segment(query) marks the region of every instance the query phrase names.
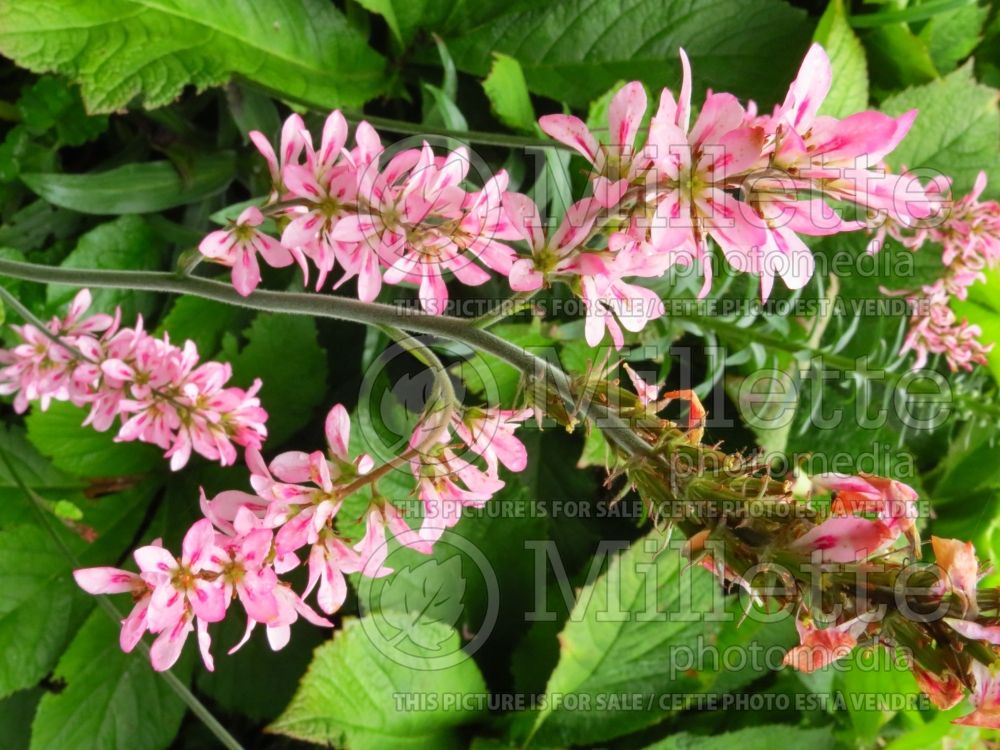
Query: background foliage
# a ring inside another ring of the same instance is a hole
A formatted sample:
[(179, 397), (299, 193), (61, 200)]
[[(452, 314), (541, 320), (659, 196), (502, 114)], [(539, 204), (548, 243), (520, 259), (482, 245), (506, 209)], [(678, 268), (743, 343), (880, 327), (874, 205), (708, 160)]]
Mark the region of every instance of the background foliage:
[[(603, 122), (609, 92), (622, 80), (641, 79), (651, 90), (679, 84), (678, 45), (687, 48), (698, 87), (732, 91), (768, 110), (785, 89), (812, 38), (828, 47), (837, 77), (824, 111), (838, 116), (871, 105), (895, 115), (916, 106), (922, 113), (893, 164), (937, 169), (953, 176), (961, 193), (983, 168), (991, 177), (987, 195), (1000, 196), (1000, 20), (995, 3), (954, 0), (787, 2), (783, 0), (515, 0), (452, 3), (441, 0), (217, 0), (0, 0), (0, 121), (0, 256), (70, 267), (169, 269), (188, 262), (199, 239), (248, 199), (267, 193), (267, 172), (244, 134), (254, 128), (273, 136), (291, 107), (315, 123), (335, 106), (390, 133), (451, 132), (557, 214), (583, 182), (582, 164), (562, 151), (539, 148), (535, 117), (572, 108)], [(721, 596), (709, 574), (688, 573), (642, 544), (638, 518), (559, 518), (541, 512), (513, 519), (483, 513), (455, 530), (478, 547), (498, 572), (500, 622), (474, 661), (429, 673), (385, 663), (359, 628), (359, 613), (405, 623), (412, 640), (431, 648), (466, 637), (483, 621), (486, 593), (456, 552), (440, 546), (429, 564), (417, 556), (374, 592), (358, 591), (332, 636), (299, 624), (288, 649), (274, 655), (259, 636), (209, 674), (188, 655), (175, 672), (248, 748), (291, 747), (301, 740), (350, 748), (564, 746), (634, 748), (937, 747), (945, 736), (966, 747), (978, 736), (932, 711), (869, 711), (804, 701), (805, 708), (726, 712), (546, 708), (509, 713), (474, 710), (395, 711), (393, 695), (415, 691), (473, 695), (489, 691), (596, 697), (610, 693), (823, 696), (916, 691), (908, 673), (851, 669), (805, 675), (749, 669), (677, 673), (665, 655), (667, 645), (790, 645), (792, 628), (729, 623), (604, 621), (591, 606), (612, 585), (639, 608), (642, 568), (661, 566), (659, 598), (700, 604)], [(140, 655), (119, 653), (114, 622), (69, 577), (73, 565), (121, 562), (138, 543), (161, 536), (169, 546), (198, 512), (198, 486), (209, 492), (246, 485), (246, 472), (196, 461), (172, 476), (156, 450), (81, 428), (82, 411), (57, 403), (22, 420), (5, 405), (0, 450), (0, 746), (36, 750), (211, 747), (214, 740)], [(937, 429), (916, 431), (896, 422), (821, 430), (810, 417), (835, 407), (857, 414), (893, 401), (919, 409), (922, 396), (897, 355), (905, 318), (860, 316), (848, 307), (821, 320), (803, 321), (774, 313), (667, 317), (636, 337), (635, 363), (677, 385), (690, 377), (716, 418), (709, 435), (735, 448), (875, 456), (864, 468), (902, 476), (932, 501), (934, 533), (971, 539), (995, 563), (1000, 552), (1000, 464), (997, 460), (999, 346), (986, 370), (949, 379), (957, 408)], [(262, 377), (271, 434), (267, 450), (321, 445), (321, 415), (334, 400), (355, 405), (363, 371), (387, 344), (379, 333), (333, 322), (263, 315), (204, 301), (129, 291), (100, 291), (94, 303), (196, 343), (202, 355), (230, 361), (240, 386)], [(530, 468), (494, 502), (549, 507), (561, 499), (603, 504), (603, 440), (596, 432), (529, 434)], [(808, 387), (791, 424), (775, 431), (755, 424), (736, 395), (742, 378), (764, 367), (783, 369)], [(852, 301), (933, 277), (938, 260), (926, 249), (906, 280), (887, 272), (816, 278), (800, 298)], [(596, 356), (581, 344), (581, 322), (568, 317), (540, 322), (521, 318), (498, 327), (504, 337), (525, 345), (556, 344), (564, 366), (581, 373)], [(523, 542), (551, 539), (579, 597), (565, 602), (553, 577), (547, 589), (555, 620), (526, 623), (536, 553)], [(976, 287), (959, 311), (1000, 341), (1000, 276)], [(0, 280), (43, 318), (68, 300), (74, 289)], [(712, 299), (746, 300), (756, 296), (756, 280), (724, 274)], [(815, 242), (816, 254), (863, 253), (865, 237)], [(600, 539), (637, 540), (612, 572), (601, 552)], [(517, 393), (518, 377), (498, 362), (483, 361), (508, 399)], [(691, 280), (666, 278), (658, 289), (664, 297), (693, 298)], [(48, 517), (37, 516), (17, 479), (50, 503)], [(274, 288), (296, 285), (291, 272), (268, 272)], [(229, 622), (217, 642), (237, 641), (243, 624)], [(889, 375), (875, 380), (857, 366), (859, 356)], [(73, 530), (81, 522), (97, 533), (92, 543)], [(816, 379), (821, 366), (837, 368), (838, 379)], [(482, 295), (500, 299), (506, 292), (496, 281)]]

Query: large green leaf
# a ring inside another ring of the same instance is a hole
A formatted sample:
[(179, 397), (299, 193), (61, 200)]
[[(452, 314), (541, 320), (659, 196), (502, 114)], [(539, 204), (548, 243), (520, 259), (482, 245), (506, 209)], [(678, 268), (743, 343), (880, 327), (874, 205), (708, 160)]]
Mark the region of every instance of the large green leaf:
[(87, 413), (86, 409), (64, 402), (53, 402), (45, 412), (34, 408), (26, 420), (29, 441), (42, 453), (50, 457), (55, 466), (71, 474), (81, 477), (117, 477), (143, 473), (165, 465), (160, 448), (139, 442), (114, 442), (115, 428), (103, 433), (82, 425)]
[(821, 19), (814, 35), (814, 40), (823, 45), (830, 57), (833, 73), (833, 82), (829, 93), (821, 108), (820, 113), (838, 117), (844, 117), (867, 108), (868, 100), (868, 69), (864, 48), (847, 21), (844, 0), (831, 0)]
[[(63, 750), (67, 748), (86, 748), (90, 750), (156, 750), (167, 746), (177, 731), (187, 708), (162, 678), (153, 671), (145, 657), (139, 652), (127, 654), (121, 651), (118, 641), (119, 626), (103, 610), (95, 609), (76, 635), (56, 667), (55, 678), (65, 683), (63, 690), (44, 694), (32, 725), (31, 750)], [(189, 674), (191, 661), (189, 653), (179, 669)]]
[[(698, 639), (710, 640), (717, 631), (719, 623), (707, 615), (719, 590), (706, 570), (688, 568), (676, 543), (665, 549), (663, 537), (655, 531), (609, 562), (608, 571), (581, 591), (565, 628), (560, 635), (561, 657), (546, 686), (546, 705), (536, 714), (529, 738), (541, 747), (593, 742), (620, 736), (659, 721), (673, 709), (662, 698), (671, 694), (695, 692), (704, 685), (691, 671), (691, 661), (682, 670), (675, 666), (671, 651), (697, 652)], [(613, 695), (641, 696), (642, 711), (633, 703), (613, 703), (601, 700)], [(573, 710), (582, 705), (590, 706), (590, 710)]]
[(898, 115), (917, 107), (919, 114), (911, 130), (887, 160), (895, 168), (905, 165), (910, 168), (931, 168), (954, 178), (954, 188), (959, 195), (970, 190), (979, 170), (985, 170), (989, 177), (989, 192), (996, 193), (1000, 188), (1000, 114), (997, 103), (998, 92), (975, 81), (971, 64), (966, 65), (945, 77), (922, 86), (909, 88), (885, 100), (881, 109), (889, 114)]
[(45, 173), (22, 174), (21, 178), (30, 189), (52, 204), (88, 214), (110, 215), (157, 212), (177, 206), (195, 202), (224, 190), (230, 183), (235, 173), (235, 159), (232, 152), (223, 152), (193, 160), (189, 174), (182, 176), (169, 161), (129, 164), (102, 172), (81, 174)]
[(805, 14), (778, 0), (559, 0), (526, 10), (515, 7), (494, 21), (447, 40), (458, 67), (481, 76), (487, 74), (491, 52), (502, 52), (520, 61), (530, 90), (582, 108), (621, 79), (640, 79), (654, 88), (679, 86), (680, 70), (678, 47), (684, 47), (692, 62), (696, 85), (755, 98), (765, 105), (777, 100), (793, 74), (810, 38)]
[(34, 526), (24, 525), (0, 531), (0, 587), (5, 592), (0, 601), (0, 698), (18, 690), (32, 686), (52, 669), (90, 605), (71, 577), (71, 564), (46, 532)]
[[(64, 260), (61, 265), (68, 268), (154, 270), (160, 268), (164, 246), (163, 241), (144, 219), (138, 216), (127, 215), (100, 225), (81, 236), (75, 248)], [(152, 312), (156, 296), (147, 292), (137, 292), (127, 289), (92, 289), (93, 309), (111, 313), (116, 306), (121, 306), (123, 320), (130, 324), (140, 312), (147, 317)], [(77, 292), (79, 288), (52, 284), (47, 289), (48, 302), (59, 305), (70, 301)]]
[(233, 360), (234, 383), (248, 387), (255, 377), (263, 381), (260, 398), (269, 415), (267, 426), (270, 446), (278, 445), (316, 416), (315, 409), (320, 406), (326, 390), (327, 365), (324, 350), (318, 345), (315, 321), (308, 318), (284, 315), (260, 314), (246, 331), (248, 343)]
[[(383, 649), (387, 645), (372, 636), (360, 619), (344, 620), (343, 628), (332, 641), (316, 650), (313, 661), (288, 709), (271, 725), (270, 730), (308, 741), (353, 750), (378, 750), (388, 747), (398, 750), (433, 748), (444, 750), (460, 747), (453, 730), (480, 714), (475, 698), (485, 692), (483, 680), (474, 662), (467, 658), (442, 668), (432, 652), (412, 654), (404, 664), (393, 660)], [(459, 644), (458, 634), (441, 623), (427, 622), (422, 625), (429, 641), (434, 641), (450, 651), (457, 651)], [(462, 702), (464, 695), (472, 698), (472, 702)]]
[(35, 72), (60, 72), (79, 82), (89, 111), (106, 113), (126, 106), (138, 97), (148, 108), (166, 105), (191, 84), (200, 89), (225, 83), (235, 74), (281, 95), (323, 107), (360, 105), (381, 91), (385, 81), (384, 60), (368, 47), (365, 39), (332, 4), (318, 0), (272, 0), (264, 5), (247, 0), (219, 0), (207, 3), (196, 0), (42, 0), (30, 3), (0, 3), (0, 52)]

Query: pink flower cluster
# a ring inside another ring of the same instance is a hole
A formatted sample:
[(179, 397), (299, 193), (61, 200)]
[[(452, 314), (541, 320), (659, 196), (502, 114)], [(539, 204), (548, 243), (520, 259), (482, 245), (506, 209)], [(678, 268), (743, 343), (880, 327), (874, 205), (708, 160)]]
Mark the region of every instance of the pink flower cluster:
[(297, 261), (308, 279), (308, 260), (317, 267), (317, 291), (338, 265), (344, 272), (333, 288), (356, 276), (359, 299), (370, 302), (378, 295), (383, 284), (415, 283), (425, 310), (441, 313), (449, 297), (443, 276), (448, 271), (463, 283), (472, 286), (484, 284), (491, 276), (482, 266), (507, 275), (514, 259), (514, 250), (500, 240), (517, 238), (503, 210), (502, 199), (508, 179), (503, 170), (490, 177), (479, 191), (462, 188), (472, 164), (465, 147), (443, 156), (435, 156), (429, 145), (401, 150), (379, 166), (385, 150), (376, 131), (363, 121), (355, 131), (355, 148), (347, 150), (348, 125), (339, 110), (327, 117), (318, 150), (299, 115), (293, 115), (284, 123), (278, 155), (259, 131), (250, 136), (267, 161), (274, 185), (267, 211), (283, 225), (280, 241), (260, 231), (265, 216), (255, 207), (245, 209), (231, 228), (210, 233), (199, 246), (206, 258), (233, 267), (232, 280), (239, 294), (249, 295), (261, 280), (257, 254), (270, 266), (283, 267)]
[[(610, 101), (605, 143), (573, 115), (542, 116), (541, 129), (577, 151), (592, 164), (592, 195), (570, 206), (560, 225), (548, 233), (539, 208), (528, 196), (507, 191), (508, 177), (502, 169), (473, 191), (463, 187), (471, 164), (464, 147), (437, 157), (426, 143), (388, 156), (372, 126), (360, 122), (349, 150), (347, 122), (338, 110), (328, 116), (318, 150), (297, 114), (286, 120), (277, 153), (259, 132), (250, 135), (267, 161), (274, 186), (265, 209), (247, 208), (230, 228), (211, 233), (200, 245), (205, 257), (233, 267), (233, 281), (240, 294), (249, 294), (261, 280), (257, 257), (276, 267), (298, 261), (307, 277), (309, 260), (318, 270), (317, 290), (337, 265), (344, 271), (334, 288), (356, 276), (361, 300), (372, 301), (385, 283), (417, 285), (423, 309), (440, 314), (448, 299), (445, 272), (467, 285), (482, 285), (489, 277), (488, 269), (507, 276), (514, 291), (530, 292), (557, 281), (567, 283), (586, 303), (586, 341), (596, 346), (607, 331), (618, 349), (624, 342), (623, 328), (634, 333), (665, 312), (658, 295), (626, 278), (660, 278), (671, 266), (701, 264), (706, 295), (712, 281), (708, 242), (711, 237), (735, 269), (760, 275), (762, 296), (767, 298), (777, 275), (793, 290), (802, 287), (814, 273), (813, 255), (799, 235), (826, 235), (863, 228), (864, 223), (843, 221), (825, 199), (850, 202), (909, 226), (929, 215), (933, 202), (915, 177), (890, 174), (879, 165), (907, 133), (916, 112), (895, 118), (871, 110), (842, 119), (817, 114), (833, 80), (830, 62), (821, 46), (812, 46), (783, 103), (769, 115), (758, 114), (752, 101), (745, 107), (731, 94), (710, 92), (692, 125), (691, 70), (682, 50), (683, 78), (678, 97), (664, 88), (645, 139), (639, 136), (648, 96), (640, 82), (627, 83)], [(261, 231), (266, 212), (282, 226), (280, 242)], [(520, 256), (507, 242), (522, 240), (530, 253)]]
[[(180, 558), (176, 558), (157, 542), (134, 551), (139, 574), (107, 567), (76, 570), (77, 583), (91, 594), (132, 593), (135, 607), (123, 622), (120, 643), (125, 652), (133, 649), (146, 631), (156, 634), (150, 656), (155, 670), (167, 669), (176, 661), (189, 634), (195, 631), (206, 668), (214, 669), (208, 626), (223, 619), (232, 603), (238, 600), (248, 620), (244, 637), (229, 653), (241, 647), (258, 624), (265, 626), (269, 644), (277, 651), (289, 642), (291, 626), (300, 616), (318, 626), (333, 625), (303, 601), (315, 590), (318, 609), (332, 616), (347, 600), (347, 574), (381, 577), (393, 572), (385, 566), (389, 534), (399, 543), (428, 555), (444, 530), (457, 522), (464, 506), (480, 507), (505, 484), (498, 476), (500, 463), (513, 471), (522, 471), (528, 458), (523, 444), (512, 433), (531, 412), (469, 409), (462, 417), (443, 409), (429, 414), (418, 427), (407, 454), (425, 511), (421, 528), (414, 530), (396, 507), (379, 494), (375, 485), (388, 466), (376, 468), (370, 455), (349, 456), (350, 420), (345, 407), (335, 404), (326, 418), (327, 451), (281, 453), (267, 464), (255, 446), (246, 450), (254, 494), (228, 490), (211, 499), (201, 495), (203, 516), (185, 535)], [(361, 515), (365, 531), (352, 540), (347, 534), (358, 518), (339, 519), (346, 500), (370, 487), (372, 499)], [(302, 565), (303, 550), (309, 576), (301, 595), (277, 577)]]
[(170, 343), (168, 336), (156, 337), (144, 331), (141, 317), (134, 328), (120, 327), (120, 313), (84, 316), (92, 301), (88, 289), (77, 293), (64, 318), (54, 317), (44, 331), (31, 324), (14, 327), (23, 342), (9, 350), (0, 350), (0, 395), (15, 395), (14, 409), (21, 414), (36, 400), (44, 411), (52, 400), (90, 407), (84, 424), (104, 432), (120, 419), (117, 441), (141, 441), (163, 447), (174, 471), (186, 466), (192, 451), (228, 466), (236, 461), (236, 445), (258, 449), (265, 438), (267, 414), (256, 395), (261, 383), (258, 379), (249, 390), (225, 386), (232, 374), (229, 364), (214, 362), (199, 363), (197, 348), (188, 340), (181, 348)]
[(929, 242), (941, 246), (944, 276), (907, 296), (919, 308), (914, 315), (901, 354), (913, 351), (917, 354), (913, 369), (923, 368), (931, 355), (943, 355), (952, 371), (960, 369), (971, 370), (974, 364), (984, 364), (992, 345), (985, 346), (978, 340), (982, 333), (979, 326), (959, 319), (950, 306), (951, 298), (966, 300), (970, 286), (985, 279), (985, 271), (994, 268), (1000, 260), (1000, 201), (980, 201), (987, 184), (986, 172), (979, 172), (971, 192), (953, 203), (950, 198), (950, 178), (939, 177), (927, 183), (926, 194), (936, 201), (934, 220), (909, 226), (889, 220), (880, 226), (869, 247), (872, 252), (879, 251), (888, 235), (910, 250), (916, 251)]

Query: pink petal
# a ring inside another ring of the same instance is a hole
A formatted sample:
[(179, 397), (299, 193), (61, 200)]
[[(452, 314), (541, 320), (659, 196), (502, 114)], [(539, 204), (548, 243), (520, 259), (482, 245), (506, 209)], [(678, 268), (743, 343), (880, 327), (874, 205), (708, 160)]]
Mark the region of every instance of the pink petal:
[(576, 117), (567, 115), (547, 115), (539, 118), (539, 125), (546, 134), (578, 151), (593, 164), (597, 159), (599, 148), (598, 142), (590, 132), (585, 123)]

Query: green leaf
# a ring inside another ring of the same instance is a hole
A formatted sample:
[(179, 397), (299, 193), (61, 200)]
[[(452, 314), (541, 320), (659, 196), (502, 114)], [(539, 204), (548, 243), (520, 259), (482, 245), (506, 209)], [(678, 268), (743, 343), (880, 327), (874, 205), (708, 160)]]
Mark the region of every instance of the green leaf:
[[(693, 692), (701, 686), (698, 680), (688, 674), (689, 668), (675, 669), (671, 649), (696, 649), (698, 638), (710, 640), (716, 627), (707, 613), (718, 590), (709, 573), (686, 565), (675, 542), (664, 550), (664, 538), (655, 531), (609, 562), (609, 571), (581, 590), (566, 627), (560, 635), (561, 657), (546, 686), (546, 706), (535, 716), (530, 739), (541, 746), (558, 746), (601, 741), (641, 729), (663, 718), (671, 708), (660, 700), (664, 694)], [(626, 706), (601, 705), (598, 697), (625, 693), (642, 696), (644, 711), (631, 710)], [(588, 711), (571, 711), (573, 705), (591, 705)]]
[(63, 145), (77, 146), (92, 140), (107, 130), (108, 120), (106, 116), (87, 116), (78, 91), (70, 88), (64, 80), (51, 76), (44, 76), (31, 86), (23, 89), (17, 104), (24, 125), (34, 133), (39, 134), (55, 129), (58, 141)]
[(43, 454), (51, 458), (53, 465), (75, 476), (84, 477), (118, 477), (145, 473), (164, 465), (161, 450), (154, 446), (137, 442), (114, 443), (115, 428), (103, 433), (82, 425), (88, 410), (65, 402), (53, 402), (45, 412), (34, 408), (26, 419), (29, 441)]
[(808, 43), (808, 24), (805, 14), (778, 0), (595, 0), (558, 0), (525, 10), (515, 6), (491, 23), (449, 39), (449, 47), (460, 69), (485, 76), (493, 51), (511, 55), (521, 63), (530, 91), (582, 108), (620, 79), (639, 79), (654, 88), (679, 86), (680, 70), (678, 47), (683, 45), (691, 60), (697, 86), (736, 92), (740, 97), (752, 97), (766, 104), (778, 100)]
[[(476, 664), (469, 658), (441, 669), (430, 653), (413, 655), (402, 665), (381, 650), (386, 645), (373, 638), (360, 619), (347, 618), (332, 641), (316, 650), (313, 661), (288, 709), (272, 724), (269, 730), (307, 741), (355, 750), (379, 750), (388, 746), (397, 750), (460, 747), (454, 729), (479, 715), (474, 703), (444, 704), (445, 700), (482, 695), (486, 688)], [(459, 635), (445, 625), (428, 621), (424, 625), (427, 640), (445, 644), (451, 650), (458, 650)], [(406, 708), (406, 700), (421, 702), (420, 710)]]
[(922, 84), (937, 79), (938, 73), (925, 43), (904, 24), (900, 23), (880, 27), (864, 33), (861, 38), (868, 53), (872, 85), (876, 90), (876, 98), (887, 91), (901, 87)]
[(984, 169), (988, 174), (991, 192), (1000, 188), (1000, 155), (997, 150), (1000, 139), (1000, 112), (997, 105), (998, 92), (975, 81), (971, 64), (966, 65), (945, 77), (923, 86), (910, 88), (885, 100), (881, 109), (890, 115), (899, 115), (916, 107), (920, 112), (911, 130), (887, 160), (895, 169), (905, 164), (910, 169), (924, 167), (934, 169), (954, 178), (954, 189), (959, 196), (971, 188), (979, 171)]
[(20, 691), (0, 701), (0, 747), (11, 748), (28, 748), (30, 740), (30, 723), (25, 719), (34, 715), (37, 705), (43, 695), (43, 690), (37, 687), (32, 689)]
[(989, 6), (981, 7), (973, 2), (962, 7), (938, 14), (928, 21), (921, 30), (919, 36), (924, 41), (937, 68), (946, 73), (955, 69), (959, 63), (971, 54), (982, 39), (983, 28), (989, 13)]
[[(384, 618), (388, 624), (400, 631), (407, 631), (411, 640), (420, 635), (420, 629), (411, 627), (425, 618), (440, 622), (450, 627), (456, 626), (462, 614), (466, 580), (463, 572), (461, 556), (453, 555), (441, 563), (434, 559), (427, 559), (412, 569), (408, 566), (396, 572), (381, 590), (379, 598), (380, 609), (385, 612)], [(436, 649), (438, 644), (423, 644), (430, 650)]]
[(809, 750), (832, 750), (835, 746), (834, 736), (828, 728), (804, 729), (782, 725), (768, 725), (749, 728), (708, 737), (686, 733), (676, 734), (662, 741), (646, 747), (645, 750), (731, 750), (735, 748), (742, 750), (775, 750), (775, 748), (809, 748)]
[(895, 662), (889, 651), (881, 650), (867, 650), (862, 657), (862, 650), (855, 651), (850, 660), (840, 664), (835, 679), (840, 695), (845, 701), (855, 735), (860, 739), (870, 743), (877, 739), (881, 728), (895, 715), (896, 711), (882, 710), (865, 705), (868, 696), (909, 695), (919, 694), (919, 689), (911, 672)]
[[(168, 745), (178, 730), (186, 707), (162, 678), (153, 671), (145, 657), (139, 652), (123, 653), (118, 642), (119, 626), (102, 609), (95, 609), (72, 641), (56, 667), (55, 678), (66, 684), (59, 692), (46, 693), (40, 703), (32, 725), (31, 750), (62, 750), (66, 748), (87, 748), (91, 750), (157, 750)], [(175, 670), (190, 673), (189, 657)]]
[(45, 173), (21, 174), (21, 180), (34, 192), (52, 204), (88, 214), (112, 215), (156, 212), (197, 201), (225, 190), (235, 175), (235, 159), (233, 153), (223, 151), (194, 160), (191, 166), (191, 174), (186, 177), (179, 174), (173, 164), (167, 161), (129, 164), (102, 172), (81, 174)]
[(830, 58), (833, 71), (833, 82), (829, 93), (820, 110), (821, 114), (842, 117), (866, 109), (868, 102), (868, 71), (864, 48), (848, 23), (843, 0), (831, 0), (814, 33), (814, 40), (825, 48)]
[(17, 690), (33, 686), (53, 668), (90, 604), (72, 579), (70, 563), (45, 531), (34, 526), (25, 525), (0, 531), (0, 587), (5, 592), (0, 601), (0, 697), (4, 697)]
[(514, 58), (501, 53), (494, 53), (494, 60), (488, 75), (482, 84), (484, 90), (494, 112), (502, 123), (513, 130), (529, 133), (535, 133), (536, 118), (522, 69), (519, 62)]
[(14, 2), (0, 5), (0, 52), (34, 72), (60, 72), (79, 82), (89, 112), (112, 112), (138, 100), (151, 109), (171, 102), (190, 84), (199, 89), (223, 84), (236, 75), (285, 97), (324, 107), (360, 105), (380, 92), (385, 84), (385, 60), (369, 48), (365, 39), (332, 4), (316, 0), (276, 0), (261, 7), (247, 0), (222, 0), (206, 3), (190, 0), (45, 0), (25, 6)]
[[(60, 265), (65, 268), (155, 270), (161, 267), (164, 243), (143, 218), (130, 215), (99, 225), (80, 237), (76, 246)], [(121, 307), (123, 320), (131, 322), (140, 313), (148, 317), (154, 308), (156, 298), (152, 292), (137, 292), (127, 289), (97, 289), (92, 290), (93, 305), (92, 310), (112, 313), (117, 305)], [(50, 304), (58, 306), (69, 302), (80, 289), (76, 287), (52, 284), (47, 287), (47, 299)]]
[(222, 337), (226, 331), (234, 329), (239, 322), (245, 315), (245, 311), (238, 307), (200, 298), (188, 296), (182, 296), (177, 298), (157, 329), (158, 333), (169, 332), (172, 341), (179, 342), (190, 340), (194, 342), (203, 358), (208, 358), (214, 355), (219, 349)]
[(326, 391), (327, 369), (325, 353), (317, 342), (316, 323), (311, 319), (299, 316), (262, 314), (257, 316), (245, 333), (248, 342), (233, 361), (234, 383), (247, 388), (258, 377), (264, 382), (260, 392), (261, 403), (268, 412), (268, 444), (275, 447), (316, 416), (315, 409), (321, 405)]

